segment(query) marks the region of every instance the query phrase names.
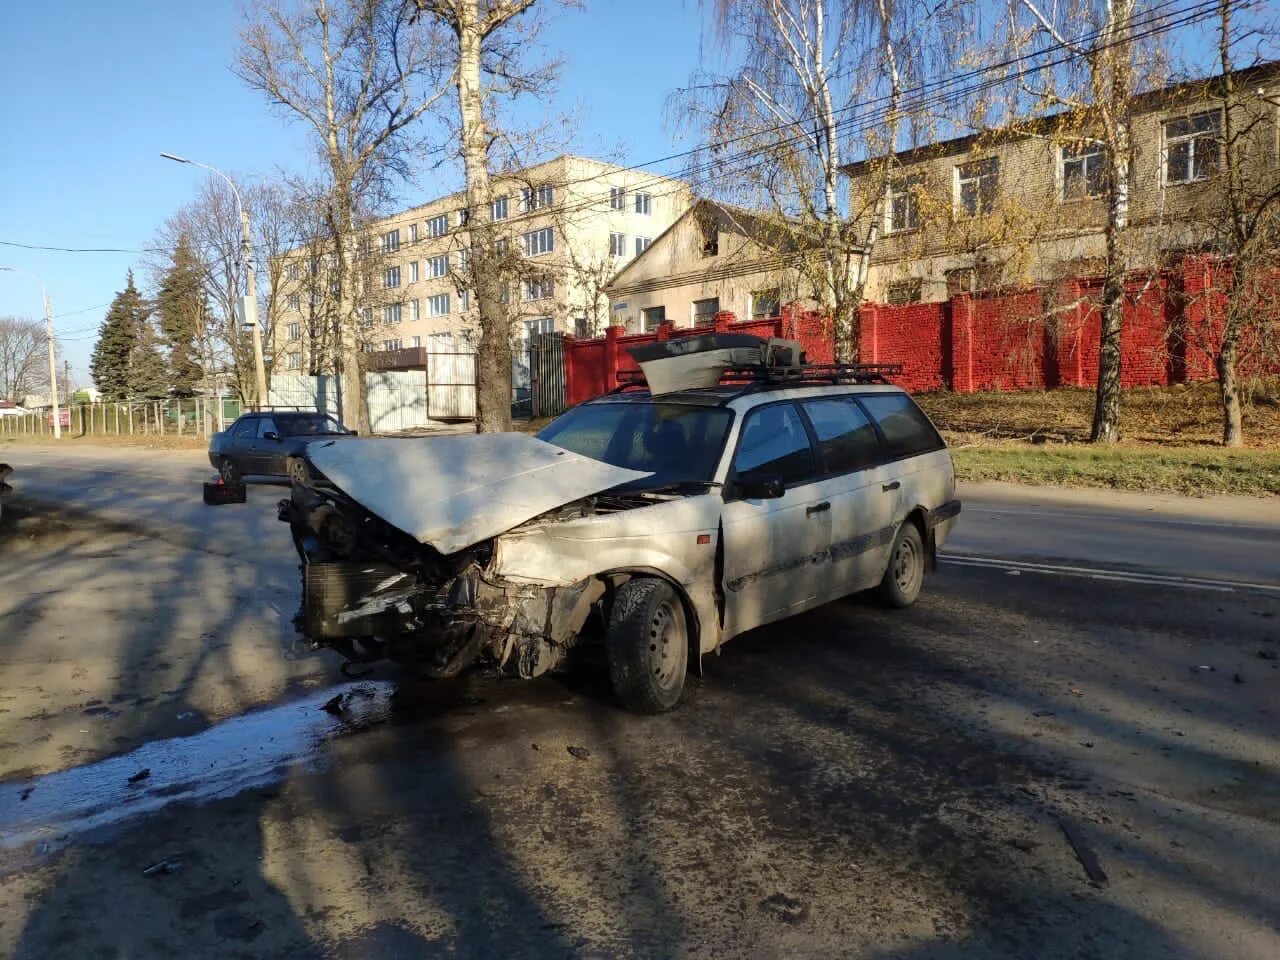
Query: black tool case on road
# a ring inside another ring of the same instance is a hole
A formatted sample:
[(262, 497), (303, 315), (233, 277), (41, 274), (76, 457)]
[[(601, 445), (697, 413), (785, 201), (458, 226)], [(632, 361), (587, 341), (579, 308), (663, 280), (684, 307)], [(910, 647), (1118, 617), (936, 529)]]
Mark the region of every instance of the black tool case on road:
[(206, 481), (203, 485), (203, 500), (206, 505), (217, 505), (233, 503), (246, 503), (246, 486), (242, 483), (236, 484), (228, 484), (220, 480)]

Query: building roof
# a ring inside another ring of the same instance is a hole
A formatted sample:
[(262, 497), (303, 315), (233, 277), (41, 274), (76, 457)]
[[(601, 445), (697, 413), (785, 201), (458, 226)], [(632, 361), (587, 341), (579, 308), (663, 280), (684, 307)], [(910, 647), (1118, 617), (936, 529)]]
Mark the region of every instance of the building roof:
[[(986, 138), (991, 142), (1021, 139), (1059, 124), (1084, 111), (1063, 111), (1042, 116), (1012, 122), (1001, 128), (973, 133), (899, 151), (893, 156), (903, 165), (966, 152), (975, 144)], [(1135, 95), (1133, 99), (1135, 112), (1146, 112), (1161, 108), (1180, 95), (1208, 87), (1215, 92), (1222, 86), (1223, 74), (1209, 77), (1177, 82)], [(1280, 61), (1271, 61), (1235, 71), (1232, 75), (1237, 81), (1252, 82), (1259, 80), (1280, 79)], [(848, 176), (859, 176), (876, 157), (861, 160), (842, 166)]]

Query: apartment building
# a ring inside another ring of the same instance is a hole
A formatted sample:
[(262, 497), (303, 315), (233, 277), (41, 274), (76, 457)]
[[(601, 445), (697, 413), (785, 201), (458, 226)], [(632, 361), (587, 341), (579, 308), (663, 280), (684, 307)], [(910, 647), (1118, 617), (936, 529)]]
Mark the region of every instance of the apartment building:
[[(523, 359), (531, 334), (556, 330), (588, 336), (602, 330), (608, 317), (604, 285), (688, 209), (692, 199), (686, 183), (582, 157), (565, 155), (511, 174), (494, 177), (491, 217), (499, 229), (499, 244), (516, 264), (507, 292), (516, 358), (517, 383), (525, 376)], [(456, 192), (379, 220), (360, 243), (368, 267), (364, 279), (365, 346), (374, 353), (389, 355), (373, 362), (384, 369), (402, 365), (420, 366), (426, 351), (470, 350), (478, 339), (478, 319), (467, 281), (470, 238), (465, 193)], [(277, 370), (308, 372), (316, 339), (308, 318), (309, 269), (305, 250), (287, 260), (284, 294), (286, 301), (276, 338)]]
[(629, 333), (652, 332), (664, 320), (678, 327), (710, 325), (718, 312), (732, 312), (740, 319), (779, 316), (781, 303), (807, 302), (794, 256), (779, 253), (778, 230), (768, 215), (705, 199), (697, 201), (639, 256), (621, 268), (607, 287), (612, 325), (623, 326)]
[[(962, 137), (896, 154), (887, 184), (880, 162), (859, 162), (846, 168), (851, 178), (852, 209), (872, 210), (876, 192), (884, 187), (879, 238), (872, 249), (867, 299), (890, 303), (944, 300), (956, 293), (1101, 273), (1105, 249), (1107, 164), (1085, 120), (1066, 114), (987, 134)], [(1224, 122), (1222, 101), (1214, 96), (1222, 78), (1166, 87), (1134, 98), (1129, 226), (1122, 245), (1130, 269), (1157, 266), (1182, 253), (1206, 248), (1226, 213), (1221, 168)], [(1239, 132), (1246, 178), (1254, 185), (1280, 182), (1280, 64), (1273, 63), (1236, 74), (1242, 101), (1233, 114), (1233, 128)]]

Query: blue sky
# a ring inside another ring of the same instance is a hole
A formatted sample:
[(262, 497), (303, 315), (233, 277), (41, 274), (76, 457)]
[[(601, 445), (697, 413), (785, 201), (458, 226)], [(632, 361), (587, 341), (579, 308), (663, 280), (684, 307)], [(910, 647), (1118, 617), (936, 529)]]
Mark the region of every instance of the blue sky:
[[(231, 172), (258, 175), (305, 168), (311, 154), (301, 129), (286, 122), (232, 74), (242, 16), (237, 0), (69, 0), (6, 5), (0, 39), (0, 126), (6, 133), (0, 156), (0, 241), (49, 246), (143, 248), (163, 220), (192, 197), (202, 172), (160, 159), (160, 151), (179, 153)], [(647, 161), (673, 152), (673, 139), (663, 120), (664, 97), (699, 63), (701, 13), (697, 0), (589, 0), (588, 9), (557, 12), (545, 41), (566, 60), (559, 97), (546, 107), (549, 116), (570, 112), (581, 120), (572, 150), (593, 155), (612, 155), (620, 145), (631, 161)], [(0, 272), (0, 315), (41, 316), (38, 275), (52, 296), (58, 334), (75, 383), (88, 383), (88, 359), (104, 309), (140, 257), (135, 254), (60, 253), (0, 246), (0, 263), (26, 272)]]

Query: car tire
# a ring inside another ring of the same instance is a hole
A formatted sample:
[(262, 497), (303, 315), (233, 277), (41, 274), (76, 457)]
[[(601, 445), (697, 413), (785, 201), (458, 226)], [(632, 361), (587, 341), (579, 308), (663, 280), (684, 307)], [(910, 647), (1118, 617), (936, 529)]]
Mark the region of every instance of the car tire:
[(309, 473), (306, 464), (300, 457), (295, 456), (289, 458), (287, 462), (287, 475), (292, 485), (305, 485), (309, 479)]
[(627, 582), (618, 589), (611, 609), (606, 642), (608, 665), (613, 691), (625, 708), (639, 713), (658, 714), (674, 708), (681, 698), (688, 665), (689, 632), (682, 602), (674, 589), (662, 579), (638, 578)]
[(909, 520), (902, 524), (894, 541), (887, 568), (877, 590), (877, 597), (883, 605), (893, 608), (904, 608), (913, 604), (919, 596), (923, 583), (926, 562), (923, 542), (919, 529), (915, 523)]
[(238, 485), (243, 483), (243, 477), (239, 470), (229, 458), (223, 457), (220, 461), (218, 467), (218, 472), (224, 484), (231, 486)]

